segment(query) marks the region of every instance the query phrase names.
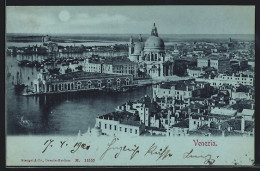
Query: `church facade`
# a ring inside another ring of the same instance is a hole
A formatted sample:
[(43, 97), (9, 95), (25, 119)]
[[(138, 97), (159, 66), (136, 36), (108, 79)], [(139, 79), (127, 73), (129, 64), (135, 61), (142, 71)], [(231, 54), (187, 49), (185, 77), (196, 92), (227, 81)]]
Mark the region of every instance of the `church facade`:
[(130, 36), (129, 49), (129, 59), (134, 62), (137, 62), (139, 66), (139, 71), (152, 78), (159, 77), (168, 76), (173, 75), (173, 69), (174, 63), (169, 61), (165, 61), (165, 47), (164, 42), (158, 35), (157, 29), (155, 25), (155, 23), (152, 29), (151, 34), (145, 42), (143, 40), (140, 34), (139, 39), (139, 40), (135, 42), (134, 41), (131, 35), (131, 38)]

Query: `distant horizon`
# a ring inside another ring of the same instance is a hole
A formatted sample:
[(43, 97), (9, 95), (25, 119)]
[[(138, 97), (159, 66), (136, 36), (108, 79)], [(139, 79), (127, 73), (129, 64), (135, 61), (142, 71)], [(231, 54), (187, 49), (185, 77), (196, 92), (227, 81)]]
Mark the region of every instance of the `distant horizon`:
[[(20, 36), (23, 40), (26, 36), (30, 37), (31, 36), (39, 37), (43, 36), (48, 35), (52, 37), (66, 37), (67, 39), (82, 40), (80, 41), (87, 40), (102, 40), (125, 41), (129, 41), (130, 36), (132, 36), (134, 40), (134, 41), (138, 40), (139, 34), (129, 34), (131, 33), (126, 34), (120, 33), (116, 34), (102, 33), (69, 33), (71, 34), (65, 33), (52, 33), (48, 34), (38, 33), (6, 33), (6, 37), (9, 38), (13, 37), (17, 37), (18, 40)], [(213, 40), (224, 39), (228, 40), (230, 38), (234, 40), (245, 40), (254, 41), (255, 39), (255, 34), (159, 34), (159, 38), (160, 37), (165, 41), (171, 41), (178, 40), (176, 41), (187, 40), (195, 40), (204, 39), (202, 40), (208, 39)], [(150, 35), (151, 34), (141, 34), (144, 39), (147, 39)]]
[(255, 9), (254, 5), (248, 6), (220, 5), (212, 6), (165, 6), (160, 6), (6, 6), (6, 33), (25, 33), (48, 34), (80, 34), (84, 33), (89, 34), (146, 34), (150, 33), (155, 22), (159, 35), (166, 34), (255, 34)]

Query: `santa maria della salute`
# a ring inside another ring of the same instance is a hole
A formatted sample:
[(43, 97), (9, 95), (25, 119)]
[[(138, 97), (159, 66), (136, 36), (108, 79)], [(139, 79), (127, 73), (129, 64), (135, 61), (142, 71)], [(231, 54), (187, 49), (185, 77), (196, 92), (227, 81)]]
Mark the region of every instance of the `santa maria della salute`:
[(131, 35), (131, 38), (130, 36), (129, 49), (129, 59), (134, 62), (137, 62), (139, 66), (139, 70), (144, 73), (144, 74), (153, 78), (156, 77), (168, 76), (173, 75), (173, 69), (174, 63), (170, 61), (166, 60), (165, 56), (166, 56), (164, 41), (158, 36), (158, 32), (155, 23), (154, 24), (150, 35), (145, 42), (143, 40), (140, 34), (139, 37), (138, 41), (134, 41)]

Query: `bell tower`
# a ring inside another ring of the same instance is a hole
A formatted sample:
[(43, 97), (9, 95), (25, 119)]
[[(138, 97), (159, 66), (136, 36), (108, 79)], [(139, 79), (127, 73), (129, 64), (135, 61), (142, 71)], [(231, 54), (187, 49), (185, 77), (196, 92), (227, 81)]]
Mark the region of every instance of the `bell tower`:
[(132, 36), (130, 37), (129, 46), (129, 56), (134, 53), (134, 42)]

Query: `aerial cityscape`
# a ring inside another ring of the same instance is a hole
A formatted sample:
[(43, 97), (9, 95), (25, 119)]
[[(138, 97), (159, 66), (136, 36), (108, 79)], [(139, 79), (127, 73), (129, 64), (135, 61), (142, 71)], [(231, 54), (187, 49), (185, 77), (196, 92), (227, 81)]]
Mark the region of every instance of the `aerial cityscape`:
[[(186, 136), (254, 136), (255, 72), (255, 44), (254, 35), (231, 34), (215, 36), (207, 35), (202, 36), (166, 34), (160, 34), (160, 28), (165, 27), (152, 21), (147, 25), (151, 28), (146, 33), (126, 34), (81, 34), (30, 34), (6, 33), (6, 76), (7, 134), (13, 135), (32, 134), (74, 134), (80, 132), (94, 134), (100, 136), (167, 136), (171, 137)], [(71, 17), (63, 11), (60, 18), (65, 21)]]

